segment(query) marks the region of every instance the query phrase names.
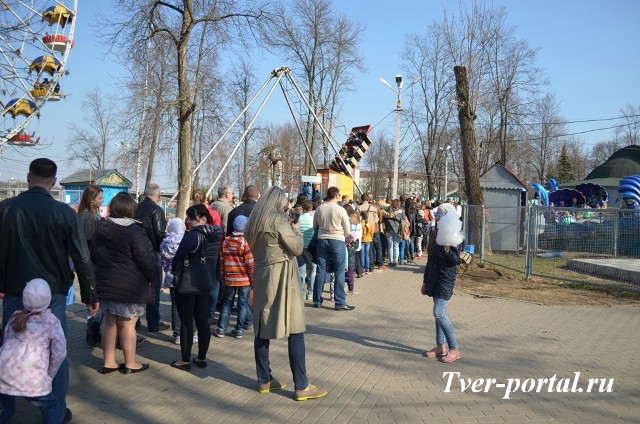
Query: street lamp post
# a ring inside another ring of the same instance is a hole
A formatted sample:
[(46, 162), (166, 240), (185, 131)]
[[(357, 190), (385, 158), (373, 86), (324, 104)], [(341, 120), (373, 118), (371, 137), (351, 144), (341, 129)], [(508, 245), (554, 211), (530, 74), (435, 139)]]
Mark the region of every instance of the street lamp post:
[(395, 78), (397, 87), (397, 91), (384, 79), (380, 77), (380, 82), (394, 91), (397, 95), (396, 118), (396, 130), (394, 154), (393, 178), (392, 183), (392, 199), (398, 198), (398, 183), (399, 161), (400, 126), (400, 121), (402, 109), (401, 98), (401, 90), (403, 85), (402, 76), (397, 74)]
[(394, 158), (393, 181), (393, 189), (392, 198), (397, 200), (398, 196), (398, 184), (399, 162), (399, 154), (400, 132), (400, 126), (402, 106), (401, 101), (402, 78), (401, 75), (397, 75), (395, 78), (398, 89), (397, 94), (396, 122), (396, 133), (395, 137)]
[[(387, 81), (382, 78), (378, 79), (381, 83), (388, 87), (397, 94), (396, 119), (396, 131), (394, 153), (393, 180), (392, 185), (392, 198), (394, 199), (398, 198), (398, 184), (399, 162), (400, 127), (400, 122), (402, 109), (401, 96), (401, 91), (403, 87), (403, 80), (401, 75), (396, 75), (395, 79), (397, 87), (397, 90), (392, 87)], [(407, 89), (420, 80), (419, 76), (404, 89)]]

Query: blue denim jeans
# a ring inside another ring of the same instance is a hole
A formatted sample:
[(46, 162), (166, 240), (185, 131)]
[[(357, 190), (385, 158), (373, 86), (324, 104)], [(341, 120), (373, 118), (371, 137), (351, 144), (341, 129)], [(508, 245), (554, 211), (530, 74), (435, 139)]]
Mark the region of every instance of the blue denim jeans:
[(229, 323), (231, 311), (236, 293), (238, 294), (238, 302), (237, 323), (235, 329), (238, 334), (242, 335), (246, 321), (246, 317), (249, 306), (249, 302), (250, 286), (238, 287), (227, 286), (225, 290), (225, 295), (218, 323), (218, 328), (222, 333), (226, 332)]
[(457, 349), (458, 346), (453, 327), (446, 314), (446, 309), (449, 301), (437, 297), (433, 297), (434, 304), (433, 309), (433, 314), (435, 318), (436, 330), (436, 341), (437, 345), (443, 345), (447, 343), (449, 349)]
[[(69, 363), (67, 358), (65, 358), (52, 382), (52, 391), (51, 396), (45, 396), (37, 398), (27, 398), (34, 406), (38, 406), (41, 410), (43, 418), (43, 423), (53, 423), (58, 424), (63, 420), (66, 410), (66, 398), (69, 382)], [(67, 335), (66, 314), (66, 295), (60, 294), (54, 294), (49, 307), (54, 315), (60, 320), (65, 336)], [(8, 323), (14, 312), (23, 308), (22, 300), (22, 296), (5, 296), (3, 303), (3, 327)], [(2, 418), (9, 417), (9, 413), (13, 415), (15, 408), (15, 397), (11, 396), (7, 396), (2, 398)]]
[(372, 244), (371, 242), (365, 242), (367, 243), (362, 243), (362, 247), (360, 253), (361, 267), (363, 271), (371, 271), (370, 253), (370, 249)]
[(207, 316), (208, 320), (214, 319), (214, 315), (216, 311), (218, 301), (220, 293), (221, 286), (218, 269), (216, 272), (216, 276), (214, 280), (214, 284), (212, 289), (209, 295), (209, 301), (208, 305), (209, 305)]
[(410, 236), (409, 240), (407, 240), (408, 254), (410, 260), (412, 260), (414, 259), (415, 251), (415, 236)]
[(382, 241), (383, 234), (379, 232), (373, 234), (372, 250), (371, 248), (372, 255), (371, 260), (374, 264), (378, 266), (383, 265), (384, 259), (384, 253)]
[(254, 317), (252, 308), (249, 304), (249, 306), (247, 309), (247, 311), (244, 323), (244, 329), (247, 330), (253, 327), (253, 321)]
[(399, 244), (399, 249), (398, 260), (401, 265), (404, 263), (405, 255), (405, 250), (407, 245), (407, 241), (403, 239), (400, 239)]
[(390, 264), (394, 264), (398, 263), (400, 242), (401, 238), (398, 234), (389, 233), (386, 237), (387, 241), (388, 249), (388, 259)]
[(335, 273), (334, 296), (335, 300), (335, 307), (338, 308), (346, 305), (346, 296), (344, 286), (345, 281), (346, 255), (345, 243), (339, 240), (323, 239), (318, 239), (317, 251), (318, 253), (318, 264), (314, 287), (314, 293), (313, 300), (314, 304), (321, 305), (323, 300), (322, 295), (325, 279), (327, 275), (327, 267), (329, 262), (333, 264), (333, 268)]
[(153, 256), (153, 265), (156, 276), (155, 281), (155, 298), (154, 303), (147, 304), (146, 309), (146, 317), (148, 329), (152, 331), (158, 330), (160, 323), (160, 293), (162, 285), (162, 270), (159, 253), (154, 251)]
[[(313, 262), (311, 253), (306, 249), (304, 249), (302, 254), (298, 258), (299, 272), (300, 274), (302, 287), (303, 291), (302, 290), (303, 295), (309, 293), (313, 293), (313, 289), (315, 281), (317, 270), (317, 265)], [(310, 269), (309, 278), (309, 288), (308, 291), (305, 282), (305, 278), (307, 274), (307, 269)]]
[[(288, 340), (288, 352), (290, 367), (292, 372), (294, 384), (294, 390), (299, 391), (306, 389), (308, 386), (308, 381), (306, 372), (305, 353), (304, 333), (290, 334)], [(254, 339), (254, 349), (258, 384), (265, 384), (270, 382), (273, 378), (270, 367), (269, 353), (270, 339), (262, 339), (257, 336)]]
[[(42, 416), (42, 424), (58, 424), (62, 421), (57, 418), (57, 403), (52, 392), (44, 396), (34, 397), (25, 397), (26, 400), (34, 406), (40, 408)], [(10, 418), (15, 414), (15, 396), (0, 394), (0, 423), (3, 424), (8, 423)]]

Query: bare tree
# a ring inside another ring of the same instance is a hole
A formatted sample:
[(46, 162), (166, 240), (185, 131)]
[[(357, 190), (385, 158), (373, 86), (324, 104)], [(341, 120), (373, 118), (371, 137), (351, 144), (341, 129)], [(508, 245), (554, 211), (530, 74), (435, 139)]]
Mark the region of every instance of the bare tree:
[[(170, 1), (148, 0), (117, 0), (114, 8), (120, 11), (109, 23), (112, 29), (112, 36), (109, 40), (117, 46), (144, 43), (148, 37), (165, 36), (170, 40), (176, 59), (177, 96), (174, 103), (178, 124), (177, 133), (178, 161), (178, 198), (177, 215), (182, 216), (189, 204), (192, 184), (193, 114), (198, 106), (197, 97), (197, 85), (194, 90), (194, 68), (190, 60), (194, 54), (193, 34), (201, 35), (198, 40), (208, 42), (207, 32), (211, 31), (213, 42), (217, 45), (220, 36), (224, 35), (229, 40), (249, 34), (252, 29), (257, 29), (268, 12), (266, 0), (230, 0), (208, 1), (180, 0)], [(203, 51), (196, 46), (195, 51)], [(149, 35), (148, 27), (152, 29)]]
[(117, 119), (118, 113), (116, 103), (110, 99), (96, 86), (84, 95), (82, 102), (82, 108), (84, 112), (83, 118), (73, 123), (69, 126), (70, 137), (67, 142), (72, 157), (83, 163), (90, 164), (93, 169), (104, 169), (108, 166), (107, 155), (109, 148), (119, 141), (123, 142), (118, 137), (122, 134), (120, 125)]
[(532, 151), (530, 162), (534, 170), (537, 181), (545, 181), (550, 171), (553, 170), (553, 164), (558, 155), (563, 134), (565, 133), (565, 126), (560, 115), (560, 105), (553, 94), (547, 93), (535, 103), (533, 116), (537, 121), (529, 133), (530, 137), (529, 143)]
[(568, 154), (571, 159), (574, 172), (577, 180), (583, 180), (590, 171), (589, 165), (588, 150), (582, 141), (574, 138), (575, 139), (568, 139), (565, 144)]
[(629, 145), (640, 144), (640, 106), (635, 106), (628, 104), (620, 111), (624, 119), (624, 126), (615, 129), (615, 138), (623, 147)]
[(480, 187), (477, 146), (474, 123), (477, 117), (478, 105), (485, 94), (486, 87), (483, 83), (488, 68), (486, 49), (488, 39), (495, 17), (490, 7), (484, 8), (474, 3), (471, 10), (461, 7), (460, 16), (449, 19), (445, 16), (445, 39), (453, 62), (456, 85), (456, 101), (460, 131), (465, 187), (465, 191), (470, 205), (484, 205), (484, 197)]
[[(364, 61), (360, 57), (357, 47), (362, 33), (362, 27), (355, 22), (337, 14), (333, 8), (331, 0), (295, 0), (287, 7), (283, 1), (277, 9), (274, 26), (267, 41), (274, 51), (283, 54), (286, 60), (291, 62), (291, 69), (295, 71), (299, 70), (304, 76), (308, 89), (307, 100), (313, 110), (302, 109), (299, 113), (304, 114), (306, 123), (305, 140), (311, 151), (315, 153), (316, 147), (316, 124), (314, 116), (323, 118), (326, 128), (333, 119), (339, 96), (352, 87), (348, 84), (350, 72), (355, 69), (362, 70)], [(310, 158), (305, 157), (305, 168), (307, 173), (315, 173)], [(329, 157), (327, 139), (323, 145), (325, 168)]]
[[(249, 58), (246, 54), (239, 57), (236, 65), (233, 66), (234, 71), (231, 79), (233, 88), (229, 94), (234, 104), (234, 109), (238, 111), (244, 110), (247, 106), (252, 96), (256, 90), (256, 79), (253, 67)], [(249, 152), (251, 138), (255, 131), (251, 130), (247, 131), (252, 116), (248, 109), (243, 115), (240, 122), (242, 134), (247, 133), (243, 140), (242, 171), (240, 181), (244, 188), (249, 184)]]
[(450, 130), (454, 118), (452, 101), (455, 94), (455, 86), (451, 78), (452, 58), (447, 52), (442, 23), (433, 22), (428, 28), (424, 35), (412, 35), (407, 39), (404, 54), (406, 64), (404, 68), (411, 75), (410, 80), (415, 80), (414, 76), (420, 79), (414, 89), (409, 92), (410, 106), (407, 117), (411, 128), (415, 133), (421, 150), (417, 156), (422, 158), (422, 168), (427, 175), (428, 196), (433, 199), (437, 194), (436, 177), (443, 174), (438, 170), (438, 164), (444, 162), (443, 154), (447, 145), (451, 145)]
[(376, 133), (369, 136), (372, 141), (371, 146), (360, 165), (367, 168), (371, 173), (371, 177), (366, 185), (360, 187), (365, 191), (373, 193), (376, 196), (383, 196), (390, 198), (392, 191), (392, 176), (389, 170), (394, 157), (394, 144), (393, 137), (389, 134), (385, 132)]
[(540, 86), (547, 83), (540, 68), (535, 65), (537, 49), (530, 48), (526, 40), (516, 38), (514, 26), (508, 26), (506, 8), (502, 6), (494, 9), (489, 9), (482, 12), (489, 14), (489, 23), (483, 39), (483, 44), (485, 48), (490, 93), (492, 98), (498, 106), (498, 121), (497, 136), (500, 149), (499, 160), (506, 165), (514, 147), (509, 141), (510, 137), (509, 131), (516, 111), (518, 97), (524, 98), (528, 94), (535, 94)]
[(589, 165), (592, 169), (602, 164), (608, 160), (616, 151), (624, 147), (620, 141), (616, 139), (612, 140), (599, 142), (594, 144), (590, 152), (589, 159)]

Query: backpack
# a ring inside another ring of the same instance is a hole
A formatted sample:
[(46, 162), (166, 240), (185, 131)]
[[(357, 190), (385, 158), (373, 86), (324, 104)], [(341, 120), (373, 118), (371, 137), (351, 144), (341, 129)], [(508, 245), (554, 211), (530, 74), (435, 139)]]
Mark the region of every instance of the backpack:
[(415, 220), (415, 224), (414, 235), (417, 237), (422, 237), (424, 234), (424, 226), (425, 224), (423, 218), (416, 212)]
[(400, 234), (402, 239), (407, 240), (409, 239), (411, 234), (410, 231), (410, 223), (406, 215), (402, 214), (403, 216), (401, 227), (401, 232)]

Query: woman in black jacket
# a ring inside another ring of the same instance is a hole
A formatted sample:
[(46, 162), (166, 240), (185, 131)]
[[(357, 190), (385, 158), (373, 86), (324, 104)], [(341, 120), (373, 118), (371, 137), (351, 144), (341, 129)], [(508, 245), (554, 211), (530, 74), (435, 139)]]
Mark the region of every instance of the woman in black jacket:
[[(144, 231), (141, 223), (135, 220), (136, 202), (126, 193), (118, 193), (111, 201), (109, 207), (110, 216), (99, 223), (92, 242), (92, 259), (95, 264), (96, 288), (105, 318), (102, 342), (104, 362), (101, 372), (107, 374), (118, 370), (125, 374), (134, 373), (146, 370), (150, 365), (136, 363), (136, 333), (135, 326), (139, 317), (144, 314), (146, 304), (154, 300), (154, 276), (152, 247)], [(118, 336), (125, 360), (125, 364), (117, 365), (115, 358), (116, 340)]]
[[(180, 337), (181, 359), (171, 363), (172, 367), (187, 371), (191, 369), (191, 354), (194, 330), (193, 325), (194, 319), (198, 332), (198, 353), (197, 358), (193, 358), (193, 362), (200, 368), (206, 367), (206, 355), (210, 344), (211, 332), (207, 316), (209, 305), (209, 294), (214, 284), (214, 278), (219, 258), (220, 242), (223, 235), (221, 226), (212, 226), (212, 218), (207, 208), (200, 203), (187, 208), (185, 221), (190, 229), (183, 236), (172, 262), (175, 288), (175, 301), (181, 323)], [(180, 293), (181, 288), (178, 274), (175, 265), (188, 259), (199, 260), (202, 247), (204, 250), (206, 264), (212, 264), (206, 270), (204, 289), (199, 294), (188, 294)]]
[(448, 302), (452, 296), (457, 273), (457, 267), (460, 263), (460, 257), (456, 246), (442, 246), (435, 243), (438, 231), (438, 221), (449, 212), (455, 214), (455, 210), (451, 204), (443, 203), (438, 209), (435, 215), (436, 229), (431, 233), (427, 248), (428, 257), (423, 279), (422, 294), (433, 297), (433, 312), (436, 328), (436, 347), (426, 352), (424, 356), (432, 358), (438, 357), (441, 362), (448, 363), (453, 362), (461, 357), (453, 327), (446, 314), (446, 310)]

